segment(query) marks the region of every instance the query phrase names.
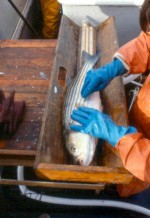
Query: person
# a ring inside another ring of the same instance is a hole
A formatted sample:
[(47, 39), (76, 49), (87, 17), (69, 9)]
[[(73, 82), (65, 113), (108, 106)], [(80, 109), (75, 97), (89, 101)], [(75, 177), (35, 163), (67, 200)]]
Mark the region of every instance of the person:
[[(120, 195), (126, 197), (139, 192), (150, 186), (150, 75), (148, 75), (138, 95), (131, 112), (133, 119), (132, 126), (125, 127), (116, 125), (109, 116), (97, 110), (91, 108), (81, 107), (71, 113), (71, 118), (80, 124), (72, 125), (69, 127), (73, 130), (92, 135), (92, 136), (106, 140), (119, 151), (123, 163), (125, 168), (135, 176), (129, 184), (118, 185), (118, 190)], [(99, 91), (103, 89), (117, 76), (123, 75), (124, 73), (135, 74), (144, 73), (150, 70), (150, 0), (145, 0), (140, 11), (140, 20), (141, 32), (139, 36), (122, 46), (114, 55), (112, 62), (100, 68), (90, 70), (87, 74), (81, 92), (82, 97), (85, 98), (95, 91)]]
[(41, 10), (43, 19), (43, 27), (42, 32), (43, 38), (48, 39), (53, 39), (57, 38), (59, 30), (59, 27), (61, 19), (61, 15), (60, 10), (61, 12), (61, 6), (57, 0), (40, 0)]

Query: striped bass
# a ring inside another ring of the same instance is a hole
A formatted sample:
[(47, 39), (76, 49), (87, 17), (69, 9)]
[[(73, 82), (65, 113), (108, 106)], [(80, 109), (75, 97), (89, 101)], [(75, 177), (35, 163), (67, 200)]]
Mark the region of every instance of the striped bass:
[(71, 83), (67, 88), (64, 100), (63, 107), (63, 125), (66, 148), (73, 157), (75, 163), (79, 163), (81, 165), (88, 166), (91, 162), (93, 158), (94, 155), (97, 142), (97, 139), (89, 135), (78, 132), (76, 132), (70, 129), (70, 125), (77, 122), (72, 120), (70, 116), (73, 110), (78, 108), (80, 106), (89, 107), (94, 108), (101, 111), (102, 107), (99, 92), (95, 92), (85, 99), (81, 97), (81, 91), (84, 81), (87, 72), (94, 67), (99, 58), (99, 54), (92, 56), (87, 53), (84, 52), (84, 62), (83, 66), (79, 72), (75, 77)]

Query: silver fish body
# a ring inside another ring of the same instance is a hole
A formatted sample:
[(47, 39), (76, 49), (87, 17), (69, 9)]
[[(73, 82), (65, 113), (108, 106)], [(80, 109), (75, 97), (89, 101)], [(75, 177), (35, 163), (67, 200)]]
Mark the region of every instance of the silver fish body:
[(90, 96), (85, 99), (81, 97), (81, 91), (84, 81), (87, 72), (94, 67), (94, 66), (98, 60), (99, 56), (99, 54), (92, 56), (86, 53), (86, 56), (85, 61), (83, 66), (72, 82), (67, 88), (64, 100), (63, 107), (63, 126), (64, 130), (65, 142), (67, 148), (69, 152), (73, 157), (75, 162), (79, 162), (80, 165), (88, 166), (91, 162), (93, 158), (94, 155), (97, 142), (97, 139), (89, 135), (78, 132), (73, 131), (70, 129), (70, 125), (77, 122), (72, 120), (70, 116), (73, 110), (78, 108), (80, 106), (89, 107), (94, 108), (101, 111), (102, 107), (99, 92), (92, 93)]

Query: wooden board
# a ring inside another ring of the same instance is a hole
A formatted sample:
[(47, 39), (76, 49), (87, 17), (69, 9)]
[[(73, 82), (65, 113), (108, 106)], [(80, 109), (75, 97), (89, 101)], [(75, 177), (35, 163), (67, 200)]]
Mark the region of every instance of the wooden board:
[[(22, 121), (19, 126), (17, 132), (8, 140), (0, 140), (0, 165), (17, 165), (21, 164), (26, 165), (33, 165), (37, 147), (37, 143), (41, 127), (42, 119), (45, 108), (46, 99), (49, 83), (51, 77), (51, 73), (57, 41), (55, 40), (0, 40), (0, 72), (5, 73), (2, 75), (0, 75), (0, 79), (1, 89), (4, 89), (6, 96), (10, 90), (13, 89), (16, 91), (15, 100), (25, 100), (26, 104), (26, 109)], [(41, 77), (40, 72), (44, 73), (45, 77)]]
[[(55, 57), (51, 80), (49, 85), (49, 89), (46, 108), (44, 116), (38, 145), (38, 149), (35, 164), (36, 173), (41, 177), (62, 181), (76, 181), (94, 183), (99, 183), (103, 182), (108, 183), (129, 183), (133, 176), (127, 172), (122, 166), (118, 153), (112, 149), (109, 145), (103, 145), (103, 151), (97, 152), (92, 166), (84, 167), (85, 166), (72, 165), (68, 157), (63, 139), (62, 130), (62, 104), (63, 98), (67, 84), (73, 77), (77, 71), (78, 60), (80, 40), (80, 27), (75, 24), (65, 16), (63, 16), (61, 24)], [(125, 97), (123, 85), (121, 78), (116, 78), (102, 94), (102, 102), (104, 107), (104, 111), (112, 117), (118, 124), (125, 125), (127, 124), (126, 108), (125, 103)], [(114, 53), (118, 47), (117, 41), (117, 37), (114, 18), (111, 17), (99, 26), (97, 30), (97, 47), (100, 52), (101, 56), (98, 66), (100, 66), (108, 62), (110, 62)], [(111, 149), (112, 153), (110, 160), (104, 158), (104, 154), (106, 150)]]
[(78, 44), (79, 36), (79, 27), (74, 25), (71, 21), (64, 16), (62, 20), (62, 24), (60, 28), (60, 34), (56, 50), (54, 63), (51, 80), (50, 81), (46, 107), (42, 125), (39, 142), (36, 163), (40, 163), (41, 162), (62, 164), (67, 163), (67, 154), (63, 143), (62, 128), (62, 115), (61, 117), (62, 110), (62, 106), (63, 96), (65, 91), (67, 80), (70, 80), (74, 76), (76, 72), (77, 60)]
[[(125, 94), (122, 77), (116, 77), (101, 93), (102, 102), (104, 106), (104, 113), (108, 114), (116, 124), (124, 126), (127, 126), (128, 122), (128, 117), (127, 113), (126, 100)], [(119, 48), (117, 34), (114, 17), (111, 17), (100, 25), (99, 30), (97, 33), (97, 47), (100, 52), (100, 57), (99, 62), (96, 67), (99, 67), (111, 62), (112, 59), (114, 54), (117, 50)], [(99, 160), (102, 165), (109, 167), (123, 167), (121, 160), (118, 153), (116, 149), (107, 143), (105, 143), (102, 147), (102, 152), (103, 158), (100, 154), (100, 156)]]

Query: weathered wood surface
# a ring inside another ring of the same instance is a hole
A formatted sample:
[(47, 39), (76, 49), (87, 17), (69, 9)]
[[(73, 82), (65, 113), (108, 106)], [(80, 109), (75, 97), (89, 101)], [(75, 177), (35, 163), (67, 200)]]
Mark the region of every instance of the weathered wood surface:
[(68, 18), (63, 18), (63, 23), (60, 28), (60, 34), (56, 50), (54, 64), (52, 72), (52, 76), (50, 81), (46, 107), (42, 125), (39, 142), (38, 151), (36, 159), (36, 163), (44, 162), (49, 163), (62, 164), (67, 163), (67, 156), (66, 158), (67, 153), (65, 147), (63, 143), (62, 126), (62, 103), (67, 81), (73, 77), (76, 72), (77, 60), (78, 45), (79, 35), (79, 27), (74, 25)]
[(40, 163), (36, 171), (36, 174), (40, 177), (47, 179), (63, 181), (76, 181), (92, 183), (108, 183), (117, 184), (124, 183), (128, 183), (132, 180), (132, 175), (122, 168), (117, 168), (94, 166), (88, 166), (84, 167), (84, 166), (69, 165), (61, 164), (62, 165), (56, 164), (48, 164)]
[[(26, 109), (22, 121), (19, 126), (17, 132), (8, 140), (0, 140), (0, 165), (17, 165), (21, 164), (28, 165), (32, 165), (35, 157), (37, 147), (37, 143), (39, 136), (42, 120), (43, 115), (45, 108), (46, 99), (49, 83), (51, 77), (51, 73), (55, 52), (56, 45), (57, 41), (55, 40), (0, 40), (0, 72), (5, 73), (2, 75), (0, 75), (0, 79), (1, 89), (4, 89), (6, 96), (10, 90), (13, 89), (16, 91), (15, 100), (25, 100), (26, 104)], [(40, 72), (44, 73), (45, 78), (41, 76)]]
[[(102, 102), (104, 106), (104, 110), (103, 112), (109, 115), (115, 123), (119, 125), (126, 126), (128, 122), (127, 109), (126, 104), (125, 93), (123, 84), (122, 77), (118, 77), (111, 81), (111, 82), (101, 93)], [(97, 46), (101, 56), (97, 65), (97, 67), (99, 67), (111, 62), (112, 59), (114, 54), (117, 50), (119, 48), (117, 34), (115, 23), (115, 21), (113, 17), (111, 17), (111, 18), (99, 25), (99, 30), (97, 33)], [(102, 151), (103, 159), (100, 154), (100, 160), (101, 164), (102, 164), (109, 167), (121, 167), (122, 163), (118, 153), (116, 149), (108, 144), (109, 143), (105, 143), (102, 147), (103, 153)]]
[[(112, 151), (113, 154), (110, 159), (105, 159), (104, 154), (98, 151), (96, 152), (97, 158), (93, 159), (98, 161), (94, 162), (92, 166), (87, 167), (74, 165), (71, 165), (69, 158), (68, 158), (63, 139), (62, 122), (62, 104), (63, 98), (68, 81), (72, 79), (77, 70), (77, 66), (79, 61), (78, 54), (79, 56), (80, 34), (80, 28), (65, 16), (63, 16), (62, 20), (55, 57), (51, 80), (49, 85), (49, 89), (46, 108), (42, 125), (35, 164), (36, 173), (43, 178), (48, 178), (53, 180), (68, 181), (92, 182), (97, 183), (103, 182), (110, 183), (128, 183), (132, 177), (127, 171), (122, 168), (121, 162), (118, 155), (118, 161), (116, 161), (118, 153)], [(105, 112), (109, 114), (118, 124), (126, 125), (125, 95), (121, 78), (116, 78), (102, 94), (103, 103)], [(110, 18), (100, 25), (97, 31), (97, 46), (100, 51), (101, 56), (99, 66), (111, 61), (112, 57), (118, 46), (114, 19)], [(103, 148), (110, 149), (109, 145)], [(107, 153), (109, 157), (109, 152)]]

